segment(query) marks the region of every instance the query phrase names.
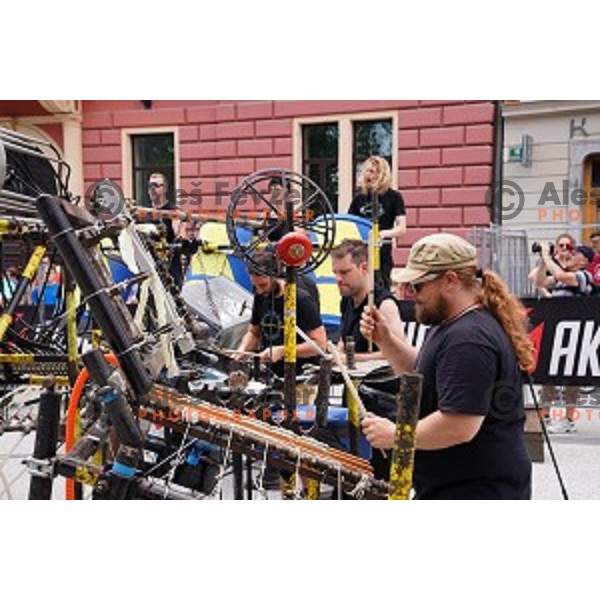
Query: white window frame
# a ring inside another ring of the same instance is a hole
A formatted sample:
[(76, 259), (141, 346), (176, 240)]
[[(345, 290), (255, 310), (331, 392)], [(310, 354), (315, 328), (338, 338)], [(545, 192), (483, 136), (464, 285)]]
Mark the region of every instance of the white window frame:
[(293, 120), (292, 144), (293, 152), (293, 170), (302, 174), (302, 126), (309, 125), (331, 123), (337, 123), (339, 132), (338, 145), (338, 179), (339, 183), (338, 196), (338, 213), (347, 212), (355, 192), (355, 186), (353, 180), (353, 125), (355, 121), (367, 121), (392, 120), (392, 188), (397, 189), (398, 169), (399, 165), (398, 158), (398, 128), (399, 124), (397, 111), (385, 111), (383, 112), (372, 112), (335, 114), (311, 117), (300, 117)]
[[(174, 190), (180, 189), (179, 148), (179, 128), (170, 126), (161, 126), (162, 127), (127, 128), (121, 130), (122, 168), (122, 176), (123, 192), (126, 198), (133, 198), (133, 192), (132, 167), (133, 162), (132, 153), (132, 136), (137, 135), (148, 135), (169, 133), (173, 135), (174, 145), (174, 165), (175, 181), (169, 184), (174, 186)], [(134, 199), (139, 202), (142, 199)]]

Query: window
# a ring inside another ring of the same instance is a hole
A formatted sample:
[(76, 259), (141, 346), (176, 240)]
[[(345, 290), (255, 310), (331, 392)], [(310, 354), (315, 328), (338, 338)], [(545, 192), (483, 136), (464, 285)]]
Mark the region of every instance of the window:
[(392, 168), (392, 185), (396, 186), (398, 164), (397, 149), (397, 113), (369, 113), (300, 118), (295, 120), (294, 133), (294, 170), (301, 172), (320, 186), (328, 197), (335, 212), (346, 212), (356, 192), (361, 165), (368, 156), (379, 155), (387, 159)]
[(357, 188), (359, 179), (364, 161), (370, 156), (376, 155), (385, 158), (392, 168), (392, 120), (382, 120), (380, 121), (355, 121), (353, 124), (353, 177), (354, 187)]
[(327, 124), (307, 125), (303, 127), (303, 164), (302, 173), (316, 183), (326, 194), (335, 212), (337, 212), (338, 200), (338, 124)]
[(167, 197), (172, 203), (175, 198), (175, 190), (176, 186), (175, 173), (174, 135), (170, 133), (158, 133), (154, 134), (131, 135), (131, 143), (133, 196), (141, 206), (150, 206), (148, 187), (149, 176), (155, 171), (163, 173), (166, 177), (168, 182)]

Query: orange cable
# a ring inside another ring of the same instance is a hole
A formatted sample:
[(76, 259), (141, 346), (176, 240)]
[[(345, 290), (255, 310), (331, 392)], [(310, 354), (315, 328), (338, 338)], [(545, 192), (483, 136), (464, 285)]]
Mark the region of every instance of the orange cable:
[[(87, 368), (84, 368), (79, 374), (72, 389), (69, 401), (67, 412), (65, 438), (65, 448), (67, 453), (72, 449), (75, 444), (75, 434), (77, 413), (82, 393), (89, 376)], [(66, 479), (66, 500), (75, 500), (75, 481), (72, 479)], [(119, 363), (115, 355), (108, 354), (104, 356), (108, 362), (114, 366), (119, 367)]]

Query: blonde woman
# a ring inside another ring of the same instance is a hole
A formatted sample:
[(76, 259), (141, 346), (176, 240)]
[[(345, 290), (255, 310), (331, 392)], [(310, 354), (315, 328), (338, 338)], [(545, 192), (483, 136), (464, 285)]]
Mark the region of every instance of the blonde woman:
[(359, 181), (360, 193), (355, 197), (350, 206), (348, 213), (369, 219), (373, 218), (372, 200), (371, 196), (373, 191), (377, 192), (380, 209), (378, 219), (382, 244), (380, 255), (380, 270), (383, 283), (389, 290), (391, 283), (390, 275), (393, 265), (392, 252), (397, 240), (406, 232), (406, 216), (404, 200), (399, 192), (391, 188), (391, 173), (389, 163), (385, 158), (378, 156), (371, 156), (364, 162)]

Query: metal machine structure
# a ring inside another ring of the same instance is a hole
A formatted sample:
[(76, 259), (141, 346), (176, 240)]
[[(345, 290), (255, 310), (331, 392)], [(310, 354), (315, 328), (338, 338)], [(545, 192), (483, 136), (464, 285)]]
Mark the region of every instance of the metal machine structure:
[[(350, 497), (387, 498), (388, 484), (375, 478), (368, 462), (321, 441), (332, 442), (326, 429), (329, 382), (326, 360), (322, 361), (315, 421), (306, 432), (296, 419), (295, 368), (295, 289), (298, 272), (306, 272), (327, 258), (331, 247), (335, 225), (326, 196), (306, 177), (280, 169), (262, 171), (245, 178), (232, 195), (227, 224), (232, 252), (252, 263), (253, 252), (276, 237), (279, 255), (286, 264), (285, 321), (285, 379), (279, 380), (255, 359), (249, 364), (236, 363), (175, 288), (152, 237), (139, 232), (129, 211), (99, 221), (68, 194), (68, 168), (58, 157), (53, 167), (55, 187), (49, 186), (48, 160), (26, 187), (27, 177), (11, 175), (21, 163), (14, 156), (20, 149), (27, 157), (38, 151), (35, 141), (2, 132), (0, 139), (0, 184), (12, 181), (0, 198), (0, 232), (37, 241), (15, 295), (0, 319), (4, 334), (13, 335), (14, 311), (46, 252), (61, 262), (67, 276), (60, 355), (54, 355), (46, 377), (29, 381), (44, 385), (37, 405), (37, 429), (33, 455), (27, 462), (32, 477), (29, 498), (50, 499), (57, 476), (67, 477), (67, 497), (82, 498), (84, 488), (94, 498), (213, 498), (221, 495), (224, 476), (233, 475), (235, 499), (244, 497), (244, 463), (248, 498), (261, 491), (265, 466), (269, 464), (292, 477), (293, 497), (301, 497), (300, 475), (314, 482), (326, 482)], [(78, 315), (86, 313), (103, 339), (79, 358)], [(118, 252), (134, 275), (116, 285), (106, 264), (107, 252)], [(288, 190), (299, 189), (277, 206), (261, 189), (262, 183), (278, 176)], [(140, 287), (139, 303), (133, 315), (121, 293), (135, 285)], [(243, 196), (251, 196), (261, 219), (248, 219), (240, 210)], [(244, 244), (236, 233), (243, 225), (252, 229), (252, 241)], [(69, 403), (65, 414), (59, 385), (69, 385)], [(31, 346), (32, 365), (45, 355), (38, 346)], [(0, 355), (4, 359), (17, 354), (13, 349)], [(75, 285), (82, 298), (75, 302)]]

